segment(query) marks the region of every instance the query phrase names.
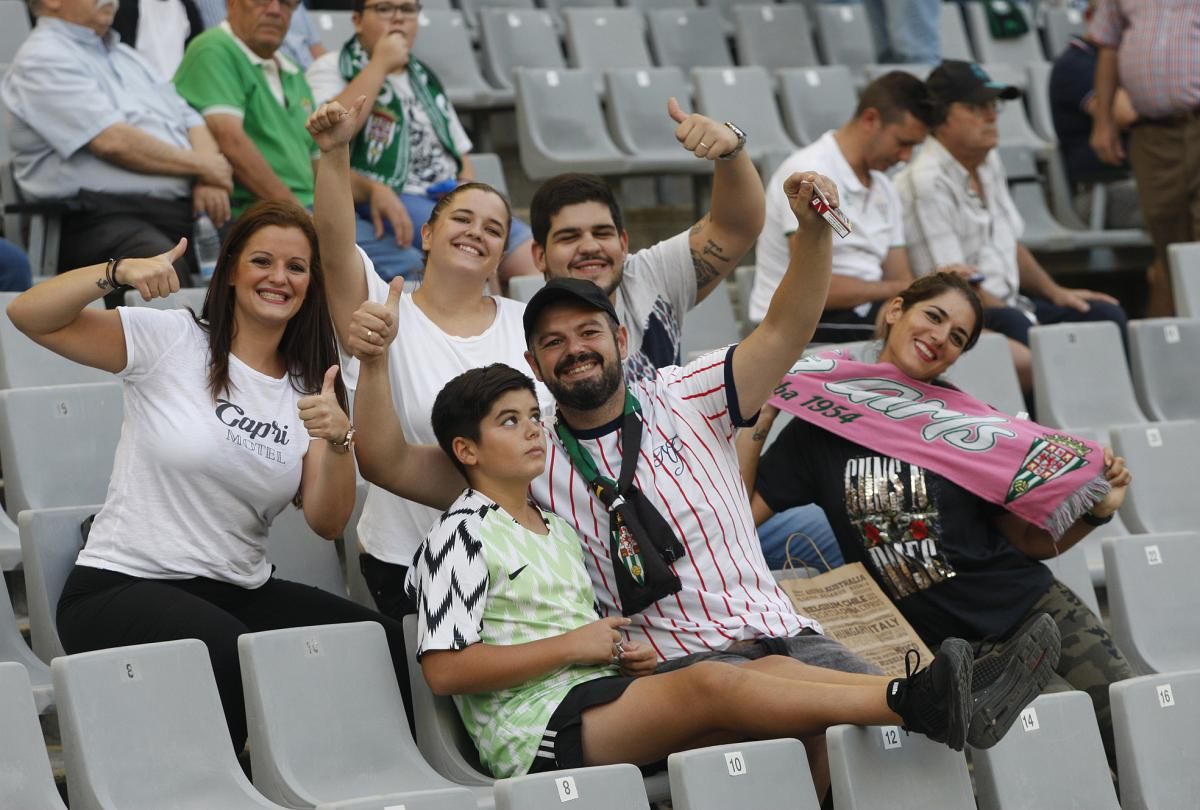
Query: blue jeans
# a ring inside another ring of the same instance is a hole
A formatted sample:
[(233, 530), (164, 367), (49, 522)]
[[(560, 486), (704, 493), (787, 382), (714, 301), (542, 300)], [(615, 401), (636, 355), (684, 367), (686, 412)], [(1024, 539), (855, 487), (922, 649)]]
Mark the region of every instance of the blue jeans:
[[(1089, 301), (1090, 307), (1086, 312), (1056, 305), (1044, 299), (1033, 298), (1034, 312), (1039, 324), (1051, 324), (1073, 322), (1113, 321), (1118, 325), (1123, 342), (1127, 342), (1126, 331), (1127, 316), (1121, 306), (1102, 301)], [(984, 328), (998, 332), (1025, 345), (1029, 344), (1029, 331), (1033, 324), (1022, 310), (1012, 307), (985, 308), (984, 315)]]
[(941, 61), (939, 18), (941, 0), (900, 0), (891, 4), (889, 13), (882, 0), (865, 0), (866, 9), (876, 43), (881, 48), (880, 63), (915, 63), (935, 65)]
[[(413, 241), (409, 248), (396, 244), (394, 231), (389, 223), (385, 221), (383, 237), (376, 239), (369, 206), (364, 204), (356, 206), (356, 241), (374, 263), (377, 274), (388, 282), (397, 275), (407, 279), (419, 277), (424, 267), (424, 254), (422, 249), (420, 229), (429, 219), (436, 201), (422, 195), (400, 194), (401, 199), (413, 224)], [(524, 222), (513, 218), (505, 249), (506, 256), (514, 249), (530, 239), (532, 235), (529, 226)]]
[[(817, 505), (806, 505), (791, 508), (776, 514), (758, 527), (759, 541), (769, 567), (773, 570), (784, 569), (787, 561), (788, 537), (800, 533), (805, 536), (796, 536), (790, 545), (793, 563), (811, 565), (819, 573), (825, 572), (826, 568), (835, 568), (844, 564), (844, 558), (824, 511)], [(807, 538), (811, 538), (814, 543), (809, 543)]]
[(29, 259), (21, 249), (6, 239), (0, 239), (0, 291), (9, 292), (21, 292), (29, 289), (32, 284), (32, 274)]

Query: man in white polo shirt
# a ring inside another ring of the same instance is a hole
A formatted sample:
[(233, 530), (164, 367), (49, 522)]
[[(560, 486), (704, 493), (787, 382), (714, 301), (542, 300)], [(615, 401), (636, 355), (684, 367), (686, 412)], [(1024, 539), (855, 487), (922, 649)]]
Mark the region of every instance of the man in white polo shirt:
[(842, 208), (854, 227), (848, 238), (835, 240), (833, 250), (833, 275), (821, 322), (813, 339), (819, 342), (841, 342), (870, 338), (877, 308), (913, 281), (905, 246), (903, 219), (899, 198), (885, 171), (900, 161), (908, 160), (926, 135), (930, 105), (924, 83), (908, 73), (894, 70), (870, 83), (864, 91), (852, 119), (786, 159), (767, 184), (766, 223), (757, 243), (757, 266), (749, 310), (752, 321), (761, 321), (788, 264), (796, 222), (783, 192), (783, 180), (800, 167), (810, 167), (830, 177), (838, 185)]

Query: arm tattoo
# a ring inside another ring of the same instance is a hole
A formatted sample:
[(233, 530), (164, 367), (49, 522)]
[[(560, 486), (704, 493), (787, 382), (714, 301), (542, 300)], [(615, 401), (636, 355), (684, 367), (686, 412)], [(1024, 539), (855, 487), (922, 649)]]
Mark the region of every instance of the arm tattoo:
[(708, 239), (702, 251), (691, 250), (692, 259), (695, 272), (698, 289), (702, 289), (711, 283), (721, 278), (722, 270), (714, 264), (714, 261), (726, 266), (731, 262), (725, 254), (721, 246), (711, 239)]

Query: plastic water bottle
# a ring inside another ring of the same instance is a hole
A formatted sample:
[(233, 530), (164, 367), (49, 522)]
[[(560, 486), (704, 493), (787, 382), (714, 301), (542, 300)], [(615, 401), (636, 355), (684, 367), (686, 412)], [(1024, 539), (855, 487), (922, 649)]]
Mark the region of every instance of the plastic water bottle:
[(193, 237), (197, 260), (199, 265), (201, 276), (206, 282), (212, 277), (220, 254), (220, 237), (213, 223), (207, 215), (201, 214), (195, 221)]

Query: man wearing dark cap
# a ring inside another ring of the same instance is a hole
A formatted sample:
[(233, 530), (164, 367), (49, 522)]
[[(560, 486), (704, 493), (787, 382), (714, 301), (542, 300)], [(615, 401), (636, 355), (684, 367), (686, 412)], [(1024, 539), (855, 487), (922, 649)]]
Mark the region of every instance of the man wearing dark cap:
[(932, 72), (926, 83), (934, 102), (932, 139), (927, 139), (919, 155), (896, 177), (896, 186), (905, 204), (905, 227), (909, 240), (909, 257), (915, 275), (925, 275), (949, 265), (964, 264), (974, 267), (982, 278), (978, 286), (985, 308), (985, 326), (1027, 346), (1029, 328), (1039, 323), (1112, 320), (1124, 328), (1126, 317), (1117, 300), (1101, 292), (1061, 287), (1047, 274), (1029, 250), (1019, 243), (1025, 225), (1008, 191), (1006, 177), (997, 151), (999, 105), (1020, 99), (1020, 89), (994, 82), (978, 64), (947, 59)]
[[(835, 201), (837, 188), (821, 174), (794, 173), (784, 186), (796, 221), (799, 246), (760, 326), (738, 345), (708, 354), (683, 367), (667, 366), (648, 378), (626, 380), (622, 364), (631, 348), (628, 333), (608, 295), (589, 279), (554, 278), (529, 301), (524, 316), (528, 364), (557, 400), (556, 414), (544, 414), (549, 435), (545, 471), (529, 488), (534, 501), (564, 518), (578, 532), (602, 616), (630, 616), (624, 639), (653, 647), (661, 665), (674, 666), (711, 656), (746, 659), (775, 650), (819, 666), (849, 671), (873, 671), (870, 665), (837, 643), (812, 632), (816, 623), (796, 614), (786, 596), (776, 588), (757, 541), (733, 443), (735, 429), (751, 421), (811, 337), (828, 290), (831, 268), (831, 233), (825, 222), (809, 206), (814, 181)], [(369, 300), (353, 315), (345, 347), (361, 361), (356, 400), (359, 465), (366, 479), (400, 496), (443, 510), (462, 492), (463, 481), (438, 446), (407, 444), (390, 399), (387, 345), (395, 334), (395, 313)]]

